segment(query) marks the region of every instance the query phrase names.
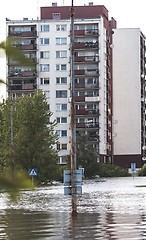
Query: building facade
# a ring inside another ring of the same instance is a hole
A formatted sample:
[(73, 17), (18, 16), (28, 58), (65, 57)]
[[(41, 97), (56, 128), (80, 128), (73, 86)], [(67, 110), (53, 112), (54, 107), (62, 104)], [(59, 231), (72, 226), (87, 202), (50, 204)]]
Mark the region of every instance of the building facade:
[[(95, 147), (99, 155), (101, 162), (110, 163), (114, 163), (126, 168), (130, 168), (130, 163), (135, 162), (139, 168), (143, 163), (142, 159), (145, 159), (145, 38), (139, 29), (116, 29), (116, 22), (112, 17), (109, 21), (108, 10), (103, 6), (98, 6), (90, 4), (90, 5), (74, 7), (74, 74), (76, 117), (76, 130), (78, 134), (86, 134), (90, 143)], [(11, 87), (7, 90), (15, 98), (20, 96), (26, 93), (32, 95), (35, 89), (41, 89), (46, 96), (49, 108), (52, 113), (52, 120), (56, 120), (57, 125), (55, 130), (59, 137), (59, 144), (55, 146), (58, 150), (61, 164), (65, 164), (70, 152), (70, 115), (71, 65), (70, 67), (71, 57), (71, 8), (68, 6), (59, 6), (55, 3), (48, 7), (42, 7), (40, 10), (40, 20), (30, 20), (26, 19), (6, 22), (7, 30), (7, 36), (16, 36), (14, 44), (19, 48), (23, 50), (28, 58), (32, 58), (36, 65), (35, 69), (24, 67), (20, 67), (16, 62), (7, 60), (7, 76), (8, 82)]]
[(145, 158), (145, 142), (146, 138), (145, 109), (146, 94), (145, 89), (146, 84), (145, 75), (145, 67), (146, 63), (145, 56), (145, 37), (140, 30), (136, 28), (132, 29), (115, 29), (113, 36), (113, 112), (114, 120), (113, 118), (114, 148), (114, 163), (122, 166), (126, 168), (129, 168), (132, 162), (136, 163), (137, 168), (141, 167)]
[[(26, 67), (19, 67), (16, 62), (8, 60), (7, 67), (8, 82), (11, 87), (7, 90), (12, 93), (13, 99), (26, 93), (31, 95), (35, 89), (41, 89), (46, 96), (50, 111), (53, 112), (52, 119), (57, 121), (56, 131), (59, 137), (59, 143), (56, 147), (59, 151), (60, 163), (65, 163), (68, 155), (70, 154), (70, 85), (70, 64), (71, 36), (70, 7), (60, 7), (53, 3), (51, 7), (41, 7), (41, 13), (40, 20), (30, 20), (26, 19), (15, 21), (7, 21), (7, 36), (18, 37), (14, 43), (19, 48), (23, 50), (28, 58), (32, 58), (36, 66), (36, 70)], [(91, 5), (74, 7), (74, 64), (75, 97), (76, 111), (76, 130), (78, 134), (83, 133), (87, 135), (89, 141), (96, 149), (100, 157), (100, 161), (105, 162), (112, 162), (112, 78), (112, 49), (111, 49), (113, 29), (117, 27), (114, 19), (108, 20), (108, 10), (103, 6), (95, 6)]]

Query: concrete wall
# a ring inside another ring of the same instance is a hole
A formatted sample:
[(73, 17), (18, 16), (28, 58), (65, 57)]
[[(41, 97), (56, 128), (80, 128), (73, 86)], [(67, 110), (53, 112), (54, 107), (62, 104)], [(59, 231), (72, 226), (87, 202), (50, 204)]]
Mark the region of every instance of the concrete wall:
[(114, 155), (133, 155), (140, 154), (141, 150), (141, 100), (140, 69), (140, 29), (115, 29), (113, 36), (113, 86), (113, 116), (114, 140)]

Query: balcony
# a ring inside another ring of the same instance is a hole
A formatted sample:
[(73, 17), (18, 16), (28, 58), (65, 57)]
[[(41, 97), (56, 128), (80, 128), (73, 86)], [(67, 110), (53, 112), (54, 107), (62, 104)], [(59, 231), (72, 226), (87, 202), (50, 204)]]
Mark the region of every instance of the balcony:
[(86, 127), (85, 123), (76, 123), (76, 128), (85, 128)]
[(36, 50), (36, 44), (30, 44), (26, 45), (22, 45), (19, 47), (23, 50)]
[(35, 77), (37, 75), (36, 71), (33, 70), (29, 71), (13, 70), (15, 71), (10, 71), (8, 75), (9, 78), (13, 77), (11, 78), (29, 77)]
[(97, 69), (86, 69), (85, 71), (85, 75), (90, 76), (99, 76), (99, 70)]
[(85, 75), (85, 70), (75, 70), (74, 73), (76, 75)]
[(19, 84), (13, 85), (11, 85), (11, 90), (14, 91), (20, 91), (24, 90), (22, 91), (27, 90), (32, 90), (36, 89), (36, 84), (31, 84), (33, 83), (29, 84), (23, 84), (17, 85)]
[(84, 36), (85, 34), (85, 30), (75, 30), (74, 33), (75, 36)]
[(32, 37), (30, 38), (35, 37), (37, 36), (37, 32), (35, 30), (33, 31), (22, 32), (20, 31), (21, 32), (15, 31), (9, 31), (9, 36), (14, 36), (25, 37), (29, 37), (27, 38)]
[(95, 84), (85, 84), (85, 88), (88, 89), (98, 89), (99, 87), (99, 83)]
[(100, 97), (98, 96), (86, 96), (85, 99), (86, 102), (99, 102), (100, 101)]
[(75, 83), (75, 89), (79, 89), (83, 88), (84, 90), (85, 86), (85, 83)]
[(85, 102), (85, 96), (75, 96), (75, 102)]
[(85, 56), (75, 56), (75, 62), (85, 62)]
[(94, 36), (98, 36), (99, 34), (99, 30), (97, 29), (89, 29), (85, 31), (85, 35)]
[(86, 115), (87, 110), (85, 109), (76, 109), (76, 115)]
[(76, 109), (76, 115), (82, 115), (91, 116), (89, 117), (94, 116), (95, 118), (95, 115), (99, 115), (100, 114), (99, 109), (93, 110), (92, 108), (91, 110), (86, 108), (82, 109)]
[(89, 49), (95, 48), (93, 49), (98, 48), (98, 42), (96, 41), (94, 42), (75, 42), (74, 44), (74, 48), (77, 49), (82, 49), (91, 48)]
[(99, 56), (75, 56), (75, 62), (90, 62), (88, 63), (92, 62), (90, 63), (95, 62), (99, 62)]

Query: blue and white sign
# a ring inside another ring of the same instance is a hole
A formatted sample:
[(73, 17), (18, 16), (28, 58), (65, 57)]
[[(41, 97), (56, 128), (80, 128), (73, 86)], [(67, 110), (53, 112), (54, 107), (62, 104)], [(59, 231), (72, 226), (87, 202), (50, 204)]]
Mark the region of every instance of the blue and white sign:
[(29, 169), (29, 176), (37, 176), (38, 169), (36, 168), (31, 168), (33, 169)]
[(132, 172), (136, 172), (136, 163), (131, 163), (131, 168)]

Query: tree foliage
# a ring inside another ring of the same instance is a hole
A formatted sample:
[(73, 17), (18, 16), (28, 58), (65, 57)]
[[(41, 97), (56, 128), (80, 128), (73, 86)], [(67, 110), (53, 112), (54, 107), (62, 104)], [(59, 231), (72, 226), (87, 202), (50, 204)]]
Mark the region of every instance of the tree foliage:
[(11, 150), (11, 142), (10, 103), (10, 98), (5, 103), (1, 104), (0, 111), (1, 124), (0, 129), (1, 149), (6, 149), (3, 153), (3, 157), (0, 158), (1, 164), (2, 162), (3, 169), (7, 170), (11, 164), (11, 152), (13, 149), (13, 154), (15, 169), (22, 169), (28, 171), (29, 168), (38, 168), (38, 175), (37, 179), (40, 181), (45, 181), (45, 180), (54, 178), (57, 173), (57, 165), (58, 155), (52, 146), (56, 143), (57, 139), (54, 134), (54, 130), (55, 122), (51, 122), (50, 118), (52, 114), (48, 109), (48, 105), (44, 95), (43, 95), (41, 91), (36, 91), (32, 97), (26, 95), (13, 101), (13, 138), (14, 146)]
[(90, 144), (89, 143), (87, 136), (88, 135), (82, 134), (81, 133), (77, 135), (77, 163), (78, 167), (83, 167), (85, 169), (85, 173), (84, 173), (86, 178), (90, 178), (95, 176), (97, 174), (99, 166), (98, 161), (98, 157), (99, 157), (97, 152), (95, 148)]

